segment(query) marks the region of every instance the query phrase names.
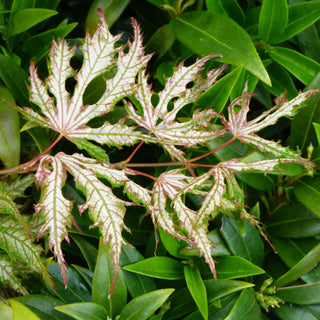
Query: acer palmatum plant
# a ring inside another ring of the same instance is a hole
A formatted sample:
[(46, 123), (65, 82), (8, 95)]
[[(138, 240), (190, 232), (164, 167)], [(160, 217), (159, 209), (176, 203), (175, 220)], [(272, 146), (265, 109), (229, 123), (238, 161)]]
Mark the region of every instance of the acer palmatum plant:
[[(215, 265), (211, 254), (213, 246), (207, 235), (209, 221), (218, 214), (240, 212), (240, 216), (250, 220), (254, 224), (259, 225), (246, 211), (244, 203), (245, 195), (233, 173), (245, 171), (271, 172), (282, 164), (297, 162), (306, 168), (306, 174), (312, 173), (313, 164), (288, 148), (284, 148), (278, 143), (261, 138), (256, 132), (275, 123), (281, 117), (292, 117), (300, 106), (310, 95), (312, 91), (301, 93), (291, 101), (282, 100), (274, 107), (252, 120), (247, 120), (251, 95), (244, 89), (242, 95), (231, 103), (226, 116), (217, 113), (213, 110), (195, 110), (190, 118), (179, 121), (177, 115), (186, 105), (195, 104), (199, 96), (211, 86), (224, 69), (225, 65), (202, 76), (204, 65), (212, 56), (202, 58), (188, 66), (181, 63), (161, 91), (155, 93), (148, 81), (146, 68), (151, 56), (144, 53), (140, 28), (133, 19), (134, 40), (126, 45), (119, 45), (120, 36), (111, 35), (100, 11), (101, 24), (93, 37), (87, 35), (82, 46), (83, 62), (80, 70), (74, 70), (69, 63), (76, 51), (65, 40), (54, 41), (49, 58), (49, 76), (42, 81), (33, 62), (30, 67), (30, 101), (37, 105), (38, 109), (18, 108), (24, 117), (40, 126), (55, 130), (59, 135), (49, 148), (53, 148), (62, 138), (68, 139), (80, 149), (84, 149), (88, 154), (67, 154), (62, 151), (54, 155), (46, 155), (47, 150), (32, 160), (14, 169), (2, 170), (1, 173), (26, 172), (36, 168), (35, 180), (41, 191), (41, 199), (35, 207), (35, 217), (42, 218), (42, 224), (38, 231), (38, 238), (46, 231), (50, 247), (59, 263), (64, 280), (67, 286), (67, 271), (61, 245), (64, 239), (68, 241), (68, 229), (72, 223), (72, 202), (66, 198), (62, 190), (69, 172), (74, 178), (75, 186), (86, 196), (86, 202), (78, 208), (80, 213), (87, 209), (95, 227), (99, 227), (104, 242), (109, 244), (115, 267), (113, 285), (116, 279), (122, 245), (126, 244), (122, 237), (126, 205), (143, 205), (150, 214), (155, 225), (173, 236), (184, 240), (192, 246), (197, 247), (215, 276)], [(267, 155), (258, 161), (248, 162), (240, 158), (213, 164), (203, 164), (198, 161), (211, 155), (216, 149), (193, 158), (189, 157), (188, 149), (196, 148), (228, 133), (233, 134), (231, 138), (217, 149), (222, 148), (237, 139), (254, 150)], [(169, 163), (156, 163), (131, 164), (131, 159), (143, 143), (160, 145), (173, 160)], [(84, 93), (92, 81), (106, 72), (110, 75), (105, 77), (106, 90), (94, 104), (84, 104)], [(126, 119), (114, 124), (105, 121), (100, 127), (91, 127), (88, 123), (93, 119), (109, 113), (120, 101), (126, 111)], [(102, 145), (118, 147), (136, 145), (136, 149), (128, 159), (118, 163), (110, 163)], [(20, 252), (29, 253), (22, 248), (14, 245), (15, 241), (2, 223), (0, 247), (11, 256), (13, 252), (18, 261), (24, 260)], [(29, 268), (42, 273), (48, 279), (45, 269), (41, 265), (38, 249), (33, 249), (34, 259), (28, 261)], [(32, 234), (30, 227), (15, 208), (9, 214), (14, 217), (24, 235)], [(130, 178), (136, 175), (142, 175), (154, 181), (152, 189), (142, 187)], [(189, 193), (199, 196), (203, 199), (198, 209), (188, 206), (185, 201)], [(139, 167), (162, 166), (162, 173), (157, 177), (139, 171)], [(122, 187), (129, 200), (119, 199), (102, 179), (114, 187)], [(74, 76), (76, 84), (71, 94), (66, 89), (66, 80)], [(1, 281), (14, 286), (15, 280), (2, 272)]]

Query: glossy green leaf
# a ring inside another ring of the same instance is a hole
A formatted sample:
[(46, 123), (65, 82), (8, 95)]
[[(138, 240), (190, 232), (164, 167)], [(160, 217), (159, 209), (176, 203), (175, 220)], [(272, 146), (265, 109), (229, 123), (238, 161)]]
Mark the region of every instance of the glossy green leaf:
[(200, 55), (217, 54), (222, 55), (222, 58), (217, 59), (218, 61), (235, 65), (240, 66), (250, 71), (260, 79), (269, 85), (271, 84), (269, 77), (259, 57), (250, 37), (244, 29), (228, 17), (211, 12), (201, 11), (194, 11), (183, 14), (175, 19), (171, 20), (170, 25), (173, 31), (179, 40), (191, 50)]
[(270, 50), (269, 54), (273, 60), (280, 64), (284, 67), (302, 82), (306, 85), (309, 85), (313, 79), (317, 74), (320, 70), (320, 64), (313, 60), (303, 55), (298, 52), (291, 49), (280, 47), (274, 47)]
[(264, 247), (263, 242), (257, 230), (253, 226), (246, 222), (245, 227), (245, 236), (242, 235), (239, 229), (233, 219), (229, 217), (224, 217), (221, 233), (228, 246), (230, 250), (233, 254), (241, 257), (250, 261), (254, 264), (258, 266), (262, 264), (263, 258)]
[(19, 165), (20, 161), (20, 123), (19, 116), (16, 110), (11, 107), (15, 105), (15, 99), (6, 87), (0, 87), (0, 158), (6, 168), (14, 167)]
[(273, 43), (273, 40), (277, 38), (280, 32), (280, 35), (285, 29), (287, 25), (288, 19), (288, 7), (287, 0), (264, 0), (262, 4), (259, 20), (259, 27), (258, 27), (260, 39), (269, 43)]
[(109, 28), (115, 23), (127, 6), (131, 0), (95, 0), (92, 4), (88, 13), (85, 25), (85, 31), (93, 34), (97, 27), (100, 21), (99, 16), (97, 9), (100, 8), (104, 12), (105, 18)]
[[(159, 233), (161, 241), (167, 251), (173, 256), (177, 258), (185, 258), (184, 251), (184, 247), (186, 247), (187, 243), (174, 237), (166, 232), (159, 228), (157, 232)], [(198, 250), (195, 250), (197, 255), (198, 254)], [(189, 245), (188, 248), (189, 250)]]
[(298, 203), (296, 204), (288, 204), (280, 207), (274, 211), (272, 215), (268, 220), (265, 225), (267, 229), (268, 233), (278, 237), (299, 238), (310, 237), (320, 235), (320, 219), (310, 211), (304, 206)]
[(264, 270), (245, 259), (238, 256), (224, 256), (215, 258), (216, 262), (216, 266), (217, 276), (219, 280), (226, 279), (233, 279), (246, 277), (265, 273)]
[(26, 84), (28, 80), (28, 76), (26, 72), (19, 66), (16, 63), (13, 59), (6, 56), (0, 54), (0, 77), (14, 97), (18, 105), (22, 106), (26, 106), (29, 102), (27, 85)]
[(41, 8), (26, 8), (16, 13), (10, 21), (8, 25), (8, 36), (10, 37), (17, 34), (21, 33), (29, 29), (39, 23), (57, 14), (58, 12), (54, 10), (45, 9)]
[(63, 305), (62, 301), (51, 296), (35, 294), (30, 294), (32, 295), (28, 295), (15, 298), (14, 299), (24, 304), (37, 315), (40, 319), (51, 320), (69, 320), (73, 318), (71, 318), (65, 315), (54, 309), (55, 306)]
[(220, 79), (208, 90), (201, 95), (196, 102), (200, 107), (207, 108), (213, 108), (216, 112), (220, 113), (224, 108), (229, 98), (234, 87), (238, 80), (242, 70), (242, 67), (237, 67), (226, 75)]
[(237, 1), (235, 0), (206, 0), (206, 5), (208, 10), (213, 12), (227, 16), (228, 16), (240, 24), (243, 24), (245, 20), (245, 15), (241, 7)]
[(226, 320), (237, 320), (241, 319), (260, 320), (262, 316), (260, 307), (257, 302), (255, 298), (254, 290), (252, 288), (248, 288), (248, 289), (243, 290), (238, 299), (234, 305), (231, 311), (225, 319)]
[[(124, 278), (129, 292), (132, 298), (142, 295), (149, 292), (154, 291), (157, 289), (153, 278), (123, 270)], [(122, 253), (120, 257), (120, 265), (122, 266), (140, 261), (144, 259), (141, 253), (137, 249), (125, 246), (122, 246)]]
[(114, 277), (114, 270), (113, 261), (111, 257), (107, 246), (103, 242), (101, 237), (99, 243), (98, 255), (96, 265), (94, 272), (94, 276), (92, 286), (92, 302), (96, 303), (104, 307), (108, 312), (111, 317), (118, 315), (126, 304), (127, 300), (127, 290), (124, 279), (121, 269), (119, 269), (119, 273), (112, 294), (110, 298), (108, 296), (113, 283)]
[(74, 319), (81, 320), (106, 320), (109, 314), (108, 313), (106, 309), (100, 305), (92, 302), (85, 302), (81, 303), (76, 303), (59, 306), (55, 307), (55, 309), (74, 318)]
[(73, 234), (71, 237), (75, 241), (88, 265), (88, 266), (91, 271), (95, 271), (94, 270), (96, 263), (98, 251), (94, 245), (93, 245), (83, 237), (78, 235)]
[(169, 297), (173, 293), (174, 289), (163, 289), (154, 291), (138, 297), (132, 300), (125, 306), (120, 314), (119, 320), (145, 320), (149, 318)]
[(8, 301), (10, 304), (12, 308), (13, 318), (15, 320), (27, 320), (25, 319), (32, 320), (41, 320), (38, 316), (33, 313), (30, 309), (21, 303), (16, 300), (12, 299), (8, 299)]
[(278, 36), (273, 39), (273, 43), (279, 43), (289, 39), (316, 22), (320, 17), (320, 1), (301, 1), (303, 2), (293, 4), (289, 6), (289, 14), (287, 26), (282, 34), (279, 32)]
[(63, 39), (77, 26), (77, 23), (72, 23), (70, 24), (61, 24), (57, 27), (33, 36), (24, 41), (22, 45), (22, 50), (24, 53), (26, 59), (33, 61), (36, 63), (40, 61), (40, 59), (44, 57), (50, 50), (52, 45), (52, 40), (55, 39), (57, 40), (58, 38)]
[[(215, 280), (205, 280), (204, 283), (206, 287), (207, 291), (207, 297), (209, 305), (218, 300), (228, 296), (234, 293), (250, 287), (254, 286), (254, 284), (242, 281), (232, 280)], [(176, 291), (170, 299), (171, 303), (171, 308), (166, 315), (166, 319), (170, 320), (173, 319), (179, 319), (183, 316), (197, 309), (197, 307), (188, 289), (184, 287), (182, 290)]]
[(203, 318), (207, 320), (208, 318), (208, 309), (207, 292), (199, 270), (197, 267), (187, 265), (185, 266), (184, 267), (184, 272), (187, 285), (189, 291), (201, 313)]
[(172, 280), (184, 279), (183, 265), (178, 261), (172, 258), (166, 257), (162, 257), (154, 257), (142, 260), (137, 262), (133, 264), (124, 266), (123, 269), (129, 271), (145, 275), (152, 277), (163, 279)]
[(311, 250), (295, 265), (286, 273), (279, 278), (274, 282), (274, 286), (278, 286), (279, 287), (294, 281), (295, 280), (303, 275), (311, 269), (317, 264), (320, 259), (320, 244), (316, 246)]
[(282, 305), (280, 305), (280, 308), (274, 308), (273, 311), (281, 320), (295, 319), (312, 320), (319, 320), (319, 317), (315, 316), (313, 312), (309, 310), (307, 306), (300, 306), (289, 303)]
[(296, 181), (294, 184), (294, 192), (299, 200), (310, 210), (316, 215), (320, 218), (320, 179), (319, 175), (314, 177), (305, 177)]
[(296, 286), (284, 287), (277, 289), (276, 294), (276, 296), (287, 302), (304, 305), (319, 304), (320, 304), (320, 283), (316, 283), (312, 284), (298, 285)]
[(155, 52), (158, 58), (161, 58), (172, 46), (176, 38), (171, 29), (169, 25), (170, 24), (165, 24), (155, 31), (154, 33), (148, 42), (146, 46), (146, 52), (150, 52), (151, 53)]
[[(318, 143), (314, 129), (313, 123), (320, 123), (320, 93), (315, 93), (308, 98), (303, 108), (301, 108), (297, 114), (291, 122), (291, 133), (289, 137), (289, 145), (293, 148), (299, 147), (303, 155), (307, 155), (306, 150), (311, 142), (315, 147)], [(306, 89), (316, 89), (320, 87), (320, 71), (315, 77), (310, 84)], [(303, 132), (303, 134), (300, 133)]]

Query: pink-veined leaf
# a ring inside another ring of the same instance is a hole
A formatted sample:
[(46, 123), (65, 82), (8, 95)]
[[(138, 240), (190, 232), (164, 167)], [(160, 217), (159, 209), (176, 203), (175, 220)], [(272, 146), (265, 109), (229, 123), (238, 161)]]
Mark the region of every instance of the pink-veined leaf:
[[(66, 172), (63, 163), (58, 157), (44, 156), (41, 160), (36, 175), (35, 175), (37, 182), (41, 187), (41, 197), (40, 201), (35, 208), (36, 213), (41, 213), (45, 219), (45, 223), (38, 232), (40, 236), (44, 231), (49, 230), (49, 243), (50, 247), (58, 261), (61, 270), (65, 285), (67, 285), (67, 270), (61, 246), (61, 242), (65, 239), (69, 242), (67, 226), (71, 227), (72, 219), (71, 213), (72, 207), (72, 202), (68, 200), (63, 196), (62, 191), (66, 178)], [(52, 171), (44, 165), (48, 163), (52, 166)]]
[[(101, 23), (93, 36), (87, 35), (81, 48), (83, 55), (83, 64), (79, 71), (72, 70), (69, 62), (75, 53), (75, 48), (70, 48), (65, 40), (54, 41), (49, 60), (49, 77), (44, 80), (40, 79), (33, 63), (30, 67), (30, 100), (40, 107), (41, 114), (29, 108), (20, 108), (21, 113), (30, 120), (37, 122), (42, 126), (49, 127), (69, 139), (80, 139), (93, 140), (102, 144), (107, 144), (111, 146), (132, 145), (139, 139), (143, 139), (143, 134), (123, 124), (111, 125), (107, 122), (98, 128), (91, 128), (87, 124), (91, 119), (108, 113), (119, 100), (132, 94), (137, 88), (136, 77), (140, 70), (144, 69), (151, 55), (144, 55), (144, 51), (140, 29), (137, 23), (133, 19), (134, 33), (134, 41), (129, 43), (127, 51), (125, 46), (115, 46), (116, 42), (120, 39), (120, 36), (112, 36), (107, 26), (102, 12), (100, 12)], [(82, 105), (85, 91), (91, 81), (111, 69), (116, 73), (109, 79), (105, 79), (106, 89), (98, 101), (91, 105)], [(72, 96), (66, 89), (66, 80), (73, 75), (77, 81)]]

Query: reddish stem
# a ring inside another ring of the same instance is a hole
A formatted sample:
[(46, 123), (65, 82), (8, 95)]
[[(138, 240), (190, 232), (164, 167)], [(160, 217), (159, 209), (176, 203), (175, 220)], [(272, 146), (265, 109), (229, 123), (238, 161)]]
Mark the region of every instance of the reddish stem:
[(234, 135), (232, 138), (220, 146), (203, 155), (200, 156), (192, 159), (188, 161), (191, 162), (197, 161), (216, 152), (229, 144), (233, 142), (236, 138)]
[(139, 175), (142, 175), (151, 179), (155, 181), (157, 180), (156, 178), (148, 174), (137, 170), (132, 169), (130, 170)]

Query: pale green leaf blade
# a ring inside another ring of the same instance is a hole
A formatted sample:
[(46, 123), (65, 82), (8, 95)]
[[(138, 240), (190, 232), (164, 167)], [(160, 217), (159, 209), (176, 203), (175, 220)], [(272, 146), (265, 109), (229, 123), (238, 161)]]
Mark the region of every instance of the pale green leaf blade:
[(219, 61), (243, 67), (251, 72), (268, 85), (271, 85), (269, 77), (258, 55), (250, 37), (239, 25), (229, 18), (215, 13), (202, 11), (193, 11), (181, 15), (177, 18), (171, 21), (171, 28), (179, 40), (193, 51), (200, 55), (217, 54), (221, 54), (222, 58), (216, 59)]
[(16, 300), (12, 299), (8, 299), (9, 303), (11, 304), (13, 315), (13, 319), (18, 320), (26, 320), (24, 319), (33, 320), (41, 320), (38, 316), (33, 313), (30, 309), (23, 304)]

